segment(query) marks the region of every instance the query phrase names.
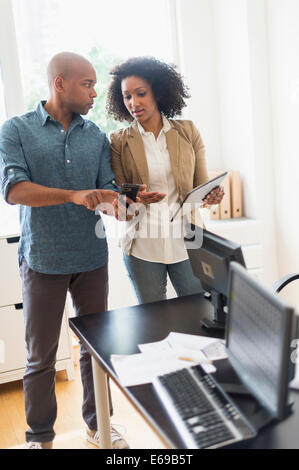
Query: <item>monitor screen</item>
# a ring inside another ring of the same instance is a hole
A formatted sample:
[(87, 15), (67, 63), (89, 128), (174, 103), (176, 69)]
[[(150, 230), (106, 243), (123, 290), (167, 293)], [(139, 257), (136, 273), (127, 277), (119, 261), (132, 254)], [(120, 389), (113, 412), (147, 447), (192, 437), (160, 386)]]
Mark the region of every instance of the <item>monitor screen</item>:
[(201, 319), (201, 324), (206, 328), (220, 331), (225, 329), (227, 303), (229, 280), (229, 265), (231, 261), (235, 261), (245, 266), (241, 246), (235, 243), (199, 227), (192, 225), (188, 235), (185, 239), (185, 243), (190, 261), (193, 273), (196, 277), (200, 279), (203, 289), (210, 293), (212, 302), (214, 309), (214, 319), (206, 318)]
[(262, 286), (242, 267), (236, 263), (230, 263), (230, 289), (226, 330), (226, 343), (228, 355), (230, 361), (244, 385), (270, 413), (274, 418), (283, 419), (286, 411), (289, 370), (291, 364), (290, 357), (290, 347), (294, 332), (295, 318), (294, 309), (288, 306), (271, 291)]

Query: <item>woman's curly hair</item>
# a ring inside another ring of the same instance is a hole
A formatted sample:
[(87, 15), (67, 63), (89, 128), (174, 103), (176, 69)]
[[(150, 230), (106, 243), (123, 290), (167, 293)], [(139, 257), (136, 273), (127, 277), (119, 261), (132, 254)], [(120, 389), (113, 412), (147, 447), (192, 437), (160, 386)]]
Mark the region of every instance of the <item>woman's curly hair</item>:
[(110, 72), (113, 78), (108, 89), (106, 107), (107, 113), (117, 121), (134, 121), (124, 104), (121, 86), (122, 80), (130, 76), (136, 76), (145, 80), (151, 86), (153, 94), (157, 102), (159, 111), (168, 118), (172, 118), (177, 115), (181, 114), (182, 110), (186, 105), (185, 98), (189, 98), (188, 88), (184, 84), (182, 77), (175, 69), (175, 66), (170, 65), (152, 57), (137, 57), (129, 59), (113, 68)]

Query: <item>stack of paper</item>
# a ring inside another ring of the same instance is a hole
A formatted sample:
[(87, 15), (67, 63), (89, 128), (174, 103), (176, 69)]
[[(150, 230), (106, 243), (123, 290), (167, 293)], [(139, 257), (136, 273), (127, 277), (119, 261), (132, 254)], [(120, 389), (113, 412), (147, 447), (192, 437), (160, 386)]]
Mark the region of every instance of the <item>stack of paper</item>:
[(151, 383), (156, 376), (164, 374), (200, 363), (208, 373), (215, 372), (216, 369), (212, 362), (213, 361), (227, 357), (224, 341), (215, 338), (211, 338), (193, 335), (189, 335), (171, 332), (164, 340), (157, 342), (144, 344), (139, 346), (141, 353), (132, 355), (111, 355), (111, 361), (116, 372), (123, 386), (131, 386), (146, 383)]

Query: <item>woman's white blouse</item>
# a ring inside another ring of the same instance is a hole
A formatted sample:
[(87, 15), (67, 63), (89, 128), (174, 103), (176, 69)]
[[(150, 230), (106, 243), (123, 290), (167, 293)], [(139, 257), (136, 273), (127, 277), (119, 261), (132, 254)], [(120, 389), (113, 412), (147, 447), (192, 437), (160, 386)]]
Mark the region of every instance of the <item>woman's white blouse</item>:
[(163, 115), (163, 127), (157, 139), (152, 132), (146, 132), (141, 125), (137, 122), (139, 131), (143, 140), (149, 175), (149, 187), (146, 191), (157, 191), (167, 195), (161, 202), (148, 205), (144, 214), (140, 216), (139, 229), (133, 242), (131, 254), (136, 257), (148, 261), (168, 264), (180, 262), (188, 259), (188, 254), (184, 246), (182, 228), (182, 222), (179, 217), (175, 223), (170, 223), (171, 213), (173, 212), (174, 206), (178, 204), (179, 198), (172, 172), (170, 159), (165, 135), (171, 128), (170, 123)]

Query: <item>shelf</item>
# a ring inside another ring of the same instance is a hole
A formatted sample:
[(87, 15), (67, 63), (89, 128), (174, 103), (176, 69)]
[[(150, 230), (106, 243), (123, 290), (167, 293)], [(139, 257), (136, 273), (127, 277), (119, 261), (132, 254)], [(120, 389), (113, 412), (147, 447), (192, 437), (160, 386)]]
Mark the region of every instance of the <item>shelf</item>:
[(251, 219), (243, 217), (235, 219), (215, 220), (205, 220), (205, 225), (208, 230), (218, 235), (240, 244), (243, 245), (257, 245), (261, 243), (261, 226), (260, 222), (255, 219)]

